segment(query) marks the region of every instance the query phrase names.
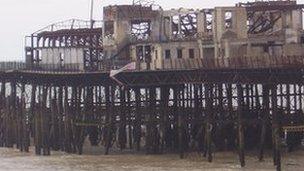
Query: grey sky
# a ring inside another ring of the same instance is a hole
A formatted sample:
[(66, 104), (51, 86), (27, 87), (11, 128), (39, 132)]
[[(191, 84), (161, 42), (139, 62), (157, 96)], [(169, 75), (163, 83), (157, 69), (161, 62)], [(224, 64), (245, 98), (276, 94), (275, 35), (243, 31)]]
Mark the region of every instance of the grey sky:
[[(88, 19), (89, 17), (89, 0), (0, 0), (0, 21), (1, 25), (0, 32), (0, 60), (22, 60), (24, 55), (23, 50), (24, 36), (29, 35), (43, 27), (55, 22), (73, 18)], [(156, 3), (160, 5), (165, 9), (177, 8), (181, 7), (190, 8), (205, 8), (217, 6), (232, 6), (241, 0), (155, 0)], [(102, 14), (102, 7), (111, 4), (131, 4), (133, 0), (95, 0), (94, 19), (101, 20)], [(304, 0), (298, 0), (298, 3), (304, 3)]]

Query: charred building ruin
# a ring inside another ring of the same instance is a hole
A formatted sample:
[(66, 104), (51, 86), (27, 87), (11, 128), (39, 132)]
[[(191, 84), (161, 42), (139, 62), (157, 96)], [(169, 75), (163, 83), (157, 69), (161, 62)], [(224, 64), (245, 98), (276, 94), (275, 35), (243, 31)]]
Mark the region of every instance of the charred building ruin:
[(104, 8), (103, 21), (98, 27), (95, 21), (92, 26), (88, 22), (86, 28), (74, 28), (85, 23), (70, 21), (61, 24), (73, 27), (58, 30), (54, 30), (54, 26), (58, 26), (58, 24), (53, 25), (32, 35), (35, 39), (27, 51), (27, 63), (32, 64), (50, 64), (59, 65), (63, 64), (80, 65), (76, 68), (95, 70), (102, 69), (102, 61), (138, 61), (141, 69), (159, 70), (166, 69), (199, 68), (206, 61), (213, 62), (217, 60), (222, 60), (221, 66), (228, 66), (227, 59), (238, 58), (245, 58), (263, 60), (269, 56), (301, 56), (304, 52), (302, 46), (304, 42), (303, 31), (303, 24), (302, 5), (297, 4), (296, 1), (271, 1), (240, 3), (230, 7), (217, 7), (210, 9), (178, 9), (164, 10), (160, 7), (136, 5), (120, 5), (108, 6)]
[[(281, 170), (281, 154), (284, 141), (290, 152), (304, 142), (304, 52), (303, 11), (304, 5), (292, 0), (280, 1), (260, 1), (240, 3), (230, 7), (217, 7), (210, 9), (178, 9), (164, 10), (160, 7), (140, 4), (108, 6), (104, 8), (103, 21), (70, 20), (52, 24), (26, 37), (26, 63), (0, 63), (0, 146), (9, 147), (17, 146), (20, 151), (29, 151), (30, 145), (34, 145), (36, 154), (50, 155), (51, 150), (60, 150), (65, 152), (82, 154), (84, 141), (88, 138), (92, 145), (103, 145), (106, 155), (113, 148), (117, 147), (123, 150), (127, 148), (141, 151), (143, 146), (147, 154), (157, 154), (169, 152), (179, 153), (182, 159), (189, 152), (197, 152), (211, 162), (216, 151), (237, 149), (240, 165), (245, 167), (245, 150), (258, 150), (258, 160), (263, 161), (265, 149), (273, 149), (272, 157), (277, 170)], [(130, 63), (137, 65), (130, 70), (124, 70)], [(119, 73), (114, 76), (109, 72), (118, 69)]]

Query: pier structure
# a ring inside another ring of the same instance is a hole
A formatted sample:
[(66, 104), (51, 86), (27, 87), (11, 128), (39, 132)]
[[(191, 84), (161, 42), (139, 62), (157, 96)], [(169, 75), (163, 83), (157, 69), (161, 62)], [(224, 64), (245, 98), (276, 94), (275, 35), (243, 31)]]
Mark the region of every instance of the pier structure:
[(265, 150), (272, 149), (274, 166), (281, 171), (281, 154), (284, 143), (290, 152), (300, 146), (303, 139), (304, 121), (303, 107), (304, 77), (302, 10), (304, 6), (292, 1), (260, 1), (249, 3), (240, 3), (233, 7), (217, 7), (213, 9), (189, 10), (183, 9), (167, 11), (153, 6), (134, 5), (117, 5), (104, 7), (104, 19), (100, 27), (97, 21), (91, 22), (72, 20), (53, 24), (29, 36), (26, 48), (26, 63), (0, 63), (0, 113), (0, 147), (16, 147), (22, 151), (29, 151), (30, 146), (34, 144), (36, 155), (51, 155), (51, 150), (82, 154), (84, 140), (88, 138), (92, 146), (103, 145), (105, 154), (110, 154), (112, 148), (143, 150), (148, 154), (161, 154), (175, 151), (182, 159), (192, 152), (197, 152), (212, 163), (215, 152), (227, 150), (237, 150), (240, 164), (244, 168), (246, 151), (257, 150), (257, 159), (263, 161)]

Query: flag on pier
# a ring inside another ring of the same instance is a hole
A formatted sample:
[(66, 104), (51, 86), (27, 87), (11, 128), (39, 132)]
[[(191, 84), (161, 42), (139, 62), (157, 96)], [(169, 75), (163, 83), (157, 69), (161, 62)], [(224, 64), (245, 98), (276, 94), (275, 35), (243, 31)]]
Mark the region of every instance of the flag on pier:
[(135, 70), (136, 68), (136, 62), (132, 62), (128, 64), (121, 68), (117, 70), (111, 70), (110, 73), (110, 77), (120, 84), (123, 85), (123, 83), (122, 83), (114, 77), (116, 76), (116, 75), (122, 72), (127, 71)]
[(136, 63), (134, 62), (132, 62), (128, 64), (121, 68), (117, 70), (111, 70), (110, 73), (110, 77), (112, 77), (112, 78), (116, 76), (118, 74), (125, 71), (135, 70), (136, 68)]

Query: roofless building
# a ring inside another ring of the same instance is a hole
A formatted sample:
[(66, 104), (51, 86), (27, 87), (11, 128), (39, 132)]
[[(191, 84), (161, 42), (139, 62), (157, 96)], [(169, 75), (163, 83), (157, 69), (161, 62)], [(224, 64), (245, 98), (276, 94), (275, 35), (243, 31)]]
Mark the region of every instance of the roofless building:
[(36, 155), (50, 155), (51, 150), (60, 150), (65, 152), (82, 154), (84, 141), (88, 138), (92, 145), (102, 145), (106, 155), (113, 148), (118, 147), (122, 150), (129, 148), (137, 151), (144, 150), (150, 155), (175, 151), (182, 159), (186, 153), (196, 151), (204, 155), (210, 163), (215, 153), (219, 151), (237, 149), (241, 166), (245, 167), (245, 155), (247, 150), (258, 150), (258, 159), (263, 162), (265, 149), (273, 149), (273, 160), (277, 170), (281, 170), (281, 148), (286, 147), (291, 151), (303, 142), (304, 120), (303, 107), (304, 101), (304, 62), (303, 5), (291, 0), (281, 1), (260, 1), (240, 3), (230, 7), (217, 7), (210, 9), (177, 9), (165, 10), (158, 6), (138, 4), (128, 5), (117, 5), (104, 7), (103, 21), (94, 21), (70, 20), (53, 24), (26, 37), (26, 63), (0, 63), (0, 80), (1, 84), (0, 95), (0, 146), (11, 147), (15, 145), (22, 151), (29, 151), (29, 146), (34, 144)]
[(237, 59), (264, 60), (267, 64), (269, 56), (300, 56), (304, 54), (302, 46), (304, 42), (303, 31), (302, 5), (298, 5), (295, 1), (259, 1), (255, 2), (240, 3), (230, 7), (216, 7), (212, 9), (177, 9), (165, 10), (158, 6), (126, 5), (117, 5), (104, 7), (103, 22), (94, 21), (93, 24), (89, 21), (71, 20), (51, 25), (29, 36), (29, 45), (26, 49), (27, 65), (34, 65), (51, 65), (82, 70), (103, 70), (107, 61), (137, 61), (139, 69), (148, 69), (152, 70), (173, 69), (201, 68), (205, 62), (214, 63), (221, 60), (221, 67), (230, 67), (227, 61)]

